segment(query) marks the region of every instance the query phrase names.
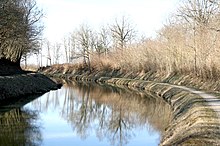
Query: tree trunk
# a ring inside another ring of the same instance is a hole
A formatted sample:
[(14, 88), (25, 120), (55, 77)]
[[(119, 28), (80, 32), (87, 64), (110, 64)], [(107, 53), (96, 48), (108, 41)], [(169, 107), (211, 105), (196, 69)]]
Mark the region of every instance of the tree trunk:
[(0, 61), (0, 75), (2, 76), (7, 75), (20, 74), (25, 72), (23, 71), (22, 70), (20, 66), (20, 60), (18, 60), (15, 62), (13, 62), (7, 59), (3, 58), (1, 58)]

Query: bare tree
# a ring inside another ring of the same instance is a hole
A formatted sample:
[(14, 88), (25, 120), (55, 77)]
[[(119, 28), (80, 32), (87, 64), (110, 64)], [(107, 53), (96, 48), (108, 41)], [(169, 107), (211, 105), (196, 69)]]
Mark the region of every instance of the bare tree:
[(70, 36), (69, 39), (69, 46), (70, 44), (69, 51), (69, 61), (72, 62), (73, 62), (74, 59), (77, 59), (76, 53), (77, 43), (77, 34), (75, 30)]
[[(47, 60), (47, 65), (51, 65), (52, 64), (51, 53), (51, 45), (49, 41), (46, 42), (47, 52), (47, 58), (46, 56)], [(48, 63), (48, 61), (49, 61), (49, 62)]]
[(35, 54), (36, 54), (36, 56), (38, 67), (41, 67), (42, 65), (42, 56), (43, 58), (42, 50), (43, 44), (43, 40), (41, 40), (40, 44), (40, 48), (38, 50)]
[(53, 47), (53, 52), (54, 60), (54, 64), (58, 64), (60, 60), (61, 55), (62, 57), (61, 50), (61, 44), (59, 43), (55, 43), (55, 45)]
[(122, 18), (120, 20), (116, 18), (115, 21), (115, 23), (110, 26), (110, 28), (111, 34), (117, 48), (121, 48), (122, 49), (126, 47), (127, 43), (132, 41), (133, 38), (134, 40), (135, 34), (135, 30), (133, 26), (129, 23), (128, 19), (124, 16), (122, 16)]
[(219, 0), (186, 0), (180, 7), (178, 10), (179, 14), (177, 15), (181, 17), (187, 22), (192, 24), (196, 23), (196, 25), (201, 26), (199, 27), (206, 26), (210, 23), (211, 19), (215, 17), (216, 14), (219, 14), (220, 11), (219, 6)]
[[(206, 36), (208, 32), (214, 30), (218, 30), (218, 28), (213, 27), (213, 23), (212, 25), (213, 19), (220, 21), (215, 17), (220, 14), (219, 4), (220, 0), (186, 0), (180, 7), (178, 10), (178, 16), (183, 19), (183, 21), (189, 25), (192, 29), (192, 31), (193, 45), (189, 45), (194, 51), (194, 69), (196, 73), (198, 71), (197, 67), (199, 62), (204, 65), (208, 54), (206, 53), (212, 48), (209, 48), (206, 44)], [(203, 47), (206, 46), (208, 47)]]
[(33, 0), (1, 0), (0, 3), (0, 16), (1, 14), (0, 21), (0, 59), (6, 59), (11, 61), (19, 65), (21, 60), (22, 56), (27, 56), (28, 53), (36, 51), (39, 47), (38, 42), (39, 44), (39, 39), (42, 29), (42, 28), (39, 24), (40, 19), (42, 16), (42, 12), (38, 9), (35, 1)]
[(66, 62), (67, 63), (71, 62), (70, 61), (70, 53), (69, 49), (70, 47), (69, 42), (69, 38), (67, 38), (65, 37), (63, 41), (65, 42), (63, 42), (65, 54)]
[(90, 54), (92, 50), (92, 43), (93, 45), (92, 38), (92, 32), (88, 26), (86, 25), (81, 25), (81, 26), (77, 34), (78, 34), (78, 37), (77, 37), (79, 45), (80, 45), (81, 49), (81, 54), (83, 57), (84, 66), (85, 65), (87, 65), (90, 71)]
[(63, 42), (64, 50), (66, 61), (68, 63), (74, 62), (72, 61), (75, 59), (77, 59), (82, 56), (82, 54), (78, 54), (78, 57), (76, 53), (77, 43), (79, 44), (80, 43), (78, 38), (77, 38), (79, 34), (79, 31), (77, 30), (75, 31), (74, 31), (64, 38)]
[(97, 52), (99, 56), (100, 58), (100, 55), (104, 53), (106, 55), (109, 50), (110, 46), (109, 47), (110, 43), (110, 37), (108, 29), (104, 27), (102, 27), (98, 34), (95, 34), (94, 37), (95, 42), (94, 43), (94, 47), (96, 52)]

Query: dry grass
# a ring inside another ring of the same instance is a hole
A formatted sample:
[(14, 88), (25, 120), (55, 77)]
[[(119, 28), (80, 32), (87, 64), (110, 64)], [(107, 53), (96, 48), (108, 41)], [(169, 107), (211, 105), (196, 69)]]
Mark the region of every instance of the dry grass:
[[(149, 72), (156, 72), (164, 75), (168, 75), (175, 74), (189, 76), (194, 77), (203, 82), (208, 80), (215, 81), (220, 78), (219, 70), (220, 66), (220, 57), (218, 52), (220, 51), (220, 45), (216, 42), (215, 46), (216, 47), (212, 46), (212, 51), (208, 50), (211, 47), (204, 48), (200, 51), (197, 47), (196, 66), (195, 70), (195, 53), (193, 49), (189, 46), (188, 46), (183, 42), (187, 39), (179, 38), (174, 35), (173, 38), (168, 41), (161, 38), (159, 38), (156, 40), (147, 40), (138, 44), (133, 45), (123, 50), (110, 51), (107, 55), (102, 55), (100, 56), (94, 53), (90, 55), (91, 59), (91, 73), (97, 72), (101, 71), (107, 73), (106, 74), (114, 72), (112, 71), (117, 71), (125, 75), (130, 73), (142, 75)], [(52, 68), (48, 68), (45, 72), (51, 73), (74, 74), (83, 74), (87, 72), (88, 68), (82, 63), (75, 64), (69, 64), (53, 65)], [(211, 45), (208, 43), (213, 43), (213, 41), (206, 39), (206, 47)], [(203, 54), (205, 49), (206, 49), (206, 54)], [(188, 44), (191, 42), (187, 42)]]
[(214, 41), (211, 33), (207, 33), (207, 37), (203, 40), (196, 38), (196, 46), (191, 46), (193, 40), (182, 34), (175, 32), (177, 31), (172, 30), (169, 35), (169, 39), (163, 37), (156, 40), (146, 40), (146, 41), (129, 47), (123, 50), (118, 50), (109, 53), (105, 56), (100, 57), (96, 55), (91, 55), (92, 67), (98, 70), (103, 70), (107, 71), (115, 69), (119, 69), (126, 73), (131, 72), (143, 72), (145, 73), (149, 71), (162, 72), (169, 74), (176, 73), (174, 74), (188, 75), (190, 74), (202, 79), (208, 79), (215, 80), (220, 78), (219, 70), (220, 66), (220, 43), (216, 42), (216, 38), (220, 36), (216, 36)]
[[(100, 71), (108, 73), (115, 71), (119, 71), (125, 74), (130, 73), (139, 74), (143, 74), (148, 72), (152, 72), (163, 73), (163, 75), (177, 74), (180, 75), (189, 75), (195, 77), (204, 81), (209, 80), (215, 81), (220, 78), (219, 70), (220, 66), (220, 44), (218, 40), (220, 40), (220, 33), (206, 28), (202, 30), (196, 30), (195, 35), (194, 32), (195, 30), (188, 24), (180, 23), (182, 24), (177, 24), (167, 25), (159, 31), (157, 39), (148, 39), (144, 41), (128, 46), (128, 48), (120, 49), (112, 49), (105, 55), (98, 55), (94, 50), (90, 50), (90, 56), (91, 64), (90, 73), (96, 71)], [(70, 64), (54, 65), (54, 72), (63, 73), (84, 73), (88, 71), (88, 67), (83, 65), (83, 63), (73, 64), (75, 65)]]
[(28, 64), (27, 66), (23, 65), (21, 65), (21, 68), (26, 71), (34, 71), (34, 72), (38, 70), (39, 66), (34, 64)]

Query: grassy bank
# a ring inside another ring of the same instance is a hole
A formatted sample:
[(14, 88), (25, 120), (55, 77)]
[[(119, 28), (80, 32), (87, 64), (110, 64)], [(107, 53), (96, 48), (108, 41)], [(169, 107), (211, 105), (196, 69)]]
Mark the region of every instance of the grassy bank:
[[(134, 90), (141, 91), (141, 93), (151, 94), (158, 98), (165, 100), (170, 106), (172, 110), (172, 118), (171, 122), (164, 133), (163, 133), (160, 145), (162, 146), (175, 145), (215, 145), (219, 143), (219, 130), (218, 128), (220, 124), (219, 116), (215, 109), (212, 107), (211, 103), (213, 103), (215, 99), (211, 99), (207, 102), (204, 98), (197, 94), (173, 85), (162, 83), (154, 82), (157, 80), (162, 80), (165, 82), (172, 82), (181, 83), (177, 80), (183, 80), (183, 77), (179, 76), (175, 74), (168, 76), (165, 74), (154, 72), (149, 72), (142, 75), (133, 73), (125, 73), (120, 70), (112, 70), (108, 72), (104, 71), (98, 71), (93, 69), (92, 72), (86, 71), (86, 68), (81, 70), (71, 70), (77, 66), (72, 66), (71, 68), (67, 65), (56, 65), (56, 66), (45, 68), (44, 72), (50, 75), (55, 77), (59, 77), (72, 80), (77, 80), (79, 81), (104, 83), (118, 87), (123, 88), (128, 88)], [(184, 80), (187, 81), (186, 79), (192, 79), (185, 77)]]
[(172, 84), (185, 86), (201, 90), (204, 90), (210, 92), (219, 92), (220, 90), (220, 83), (216, 81), (218, 80), (217, 79), (209, 78), (204, 78), (193, 73), (194, 72), (184, 73), (175, 71), (169, 72), (165, 70), (156, 70), (144, 69), (141, 64), (138, 69), (137, 67), (131, 65), (132, 62), (128, 62), (127, 66), (125, 65), (117, 65), (113, 63), (118, 61), (113, 59), (112, 61), (111, 61), (107, 59), (106, 60), (98, 59), (96, 57), (96, 59), (92, 61), (90, 71), (87, 66), (85, 66), (82, 64), (67, 64), (53, 65), (49, 67), (44, 67), (39, 70), (39, 71), (49, 75), (54, 76), (66, 78), (71, 78), (69, 79), (76, 78), (81, 80), (85, 79), (92, 80), (94, 81), (103, 77), (111, 78), (112, 77), (118, 78), (135, 79), (147, 81), (151, 81), (164, 83), (168, 83)]
[(105, 60), (99, 60), (100, 62), (96, 61), (91, 64), (91, 68), (89, 69), (81, 64), (65, 64), (42, 68), (41, 71), (50, 76), (80, 81), (104, 83), (124, 88), (128, 88), (134, 90), (141, 90), (142, 92), (151, 93), (157, 97), (163, 99), (172, 107), (173, 117), (169, 126), (167, 127), (165, 132), (162, 137), (160, 145), (162, 146), (175, 145), (215, 145), (219, 143), (219, 126), (220, 124), (218, 112), (212, 107), (212, 103), (214, 103), (216, 99), (211, 99), (208, 101), (199, 95), (189, 91), (172, 85), (181, 85), (203, 90), (210, 92), (219, 92), (220, 87), (216, 80), (209, 78), (203, 78), (194, 74), (195, 73), (186, 74), (178, 72), (168, 72), (165, 70), (136, 70), (131, 66), (129, 67), (113, 66), (112, 62)]

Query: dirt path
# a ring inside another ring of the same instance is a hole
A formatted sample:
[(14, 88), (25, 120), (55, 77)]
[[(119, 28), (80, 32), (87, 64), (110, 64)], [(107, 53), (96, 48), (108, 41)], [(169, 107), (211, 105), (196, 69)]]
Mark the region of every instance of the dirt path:
[(207, 103), (208, 106), (210, 106), (210, 108), (214, 110), (219, 117), (220, 120), (220, 98), (217, 97), (213, 95), (207, 93), (203, 91), (198, 91), (194, 89), (183, 86), (174, 85), (166, 84), (169, 85), (173, 87), (182, 89), (194, 94), (198, 95), (203, 98), (204, 98)]
[(179, 145), (187, 145), (185, 146), (191, 145), (200, 146), (200, 145), (204, 146), (209, 145), (220, 145), (220, 98), (211, 94), (207, 93), (203, 91), (198, 91), (194, 89), (183, 86), (173, 85), (165, 83), (159, 83), (160, 85), (169, 86), (169, 87), (183, 90), (186, 94), (182, 97), (181, 94), (175, 95), (170, 99), (174, 114), (174, 118), (171, 122), (170, 125), (164, 134), (160, 146)]

